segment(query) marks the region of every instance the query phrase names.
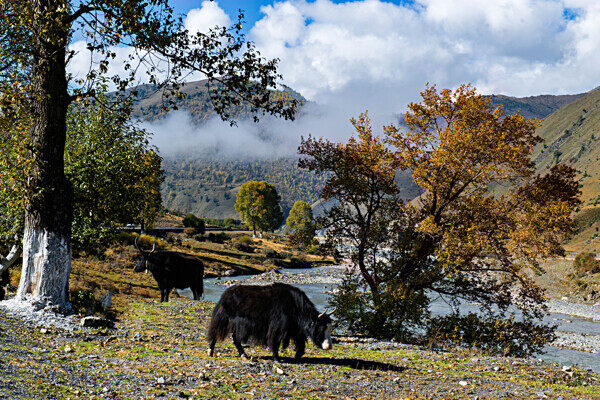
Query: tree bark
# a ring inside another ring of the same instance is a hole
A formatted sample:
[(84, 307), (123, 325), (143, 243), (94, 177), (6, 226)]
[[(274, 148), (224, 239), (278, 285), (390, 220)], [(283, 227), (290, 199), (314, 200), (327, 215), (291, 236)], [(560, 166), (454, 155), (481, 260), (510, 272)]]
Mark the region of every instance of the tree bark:
[(69, 101), (65, 57), (69, 34), (68, 25), (63, 17), (68, 10), (67, 0), (29, 0), (33, 10), (33, 46), (34, 50), (32, 111), (33, 121), (30, 136), (30, 156), (32, 164), (27, 180), (28, 200), (26, 207), (25, 226), (23, 242), (23, 263), (17, 298), (24, 300), (28, 298), (42, 307), (54, 305), (64, 309), (68, 308), (68, 282), (71, 266), (71, 244), (72, 198), (70, 185), (64, 173), (64, 153), (66, 137), (66, 120)]

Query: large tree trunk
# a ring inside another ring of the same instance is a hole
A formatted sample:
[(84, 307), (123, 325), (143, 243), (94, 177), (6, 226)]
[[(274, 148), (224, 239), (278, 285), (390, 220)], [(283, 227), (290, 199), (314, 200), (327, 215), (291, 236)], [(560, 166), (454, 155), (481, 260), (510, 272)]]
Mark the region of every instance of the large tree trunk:
[(66, 119), (69, 100), (67, 87), (65, 54), (69, 34), (67, 25), (61, 17), (68, 11), (67, 0), (30, 0), (34, 10), (33, 33), (34, 60), (33, 73), (33, 99), (32, 103), (33, 125), (31, 131), (30, 155), (32, 164), (27, 182), (28, 192), (23, 243), (23, 268), (16, 298), (23, 299), (29, 298), (40, 306), (54, 305), (64, 309), (68, 307), (67, 287), (71, 266), (71, 241), (72, 199), (70, 186), (64, 172), (64, 152), (66, 137)]

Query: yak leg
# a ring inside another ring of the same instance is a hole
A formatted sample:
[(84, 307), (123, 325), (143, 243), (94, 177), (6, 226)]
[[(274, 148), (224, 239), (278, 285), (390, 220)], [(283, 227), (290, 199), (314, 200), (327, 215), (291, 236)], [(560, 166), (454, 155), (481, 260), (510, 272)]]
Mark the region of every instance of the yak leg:
[(279, 353), (280, 341), (278, 340), (274, 340), (271, 344), (271, 348), (273, 356), (273, 359), (276, 361), (281, 361), (279, 357)]
[(165, 293), (165, 302), (168, 302), (169, 298), (169, 295), (172, 289), (171, 287), (168, 287), (164, 289)]
[(303, 337), (297, 337), (294, 339), (296, 352), (295, 354), (295, 358), (297, 361), (301, 359), (304, 354), (305, 350), (305, 340), (307, 340)]
[(211, 357), (213, 356), (216, 343), (216, 338), (210, 342), (208, 355)]
[(194, 300), (199, 300), (200, 297), (198, 288), (197, 287), (193, 287), (192, 289), (193, 297)]
[(242, 345), (241, 346), (241, 341), (236, 332), (233, 332), (232, 336), (233, 342), (237, 350), (238, 350), (239, 356), (247, 359), (248, 357), (245, 352)]

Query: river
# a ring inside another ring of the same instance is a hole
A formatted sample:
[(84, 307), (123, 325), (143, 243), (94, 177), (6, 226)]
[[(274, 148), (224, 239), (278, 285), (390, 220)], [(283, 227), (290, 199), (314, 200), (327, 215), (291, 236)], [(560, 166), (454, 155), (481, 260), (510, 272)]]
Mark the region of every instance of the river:
[[(592, 370), (600, 373), (600, 307), (586, 306), (553, 299), (549, 303), (551, 312), (547, 318), (546, 322), (558, 325), (558, 333), (559, 339), (551, 346), (546, 346), (543, 353), (534, 358), (563, 365), (578, 365), (583, 368)], [(336, 287), (336, 282), (341, 275), (341, 268), (338, 266), (307, 269), (284, 269), (280, 270), (282, 277), (291, 278), (292, 284), (305, 292), (318, 309), (324, 310), (327, 304), (329, 293)], [(238, 277), (213, 278), (205, 280), (205, 300), (217, 302), (223, 292), (229, 285), (244, 281), (254, 281), (261, 276), (236, 276)], [(433, 315), (444, 315), (451, 311), (449, 306), (440, 299), (434, 299), (431, 304), (431, 310)], [(461, 306), (461, 312), (477, 311), (477, 304), (465, 304)], [(192, 298), (191, 291), (187, 289), (179, 292), (184, 296)], [(576, 349), (585, 349), (589, 351), (581, 351)]]

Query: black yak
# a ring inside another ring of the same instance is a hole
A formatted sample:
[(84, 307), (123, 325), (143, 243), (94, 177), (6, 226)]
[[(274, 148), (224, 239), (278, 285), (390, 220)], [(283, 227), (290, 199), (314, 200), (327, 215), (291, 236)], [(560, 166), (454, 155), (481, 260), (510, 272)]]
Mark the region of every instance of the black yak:
[(320, 314), (304, 292), (297, 288), (283, 283), (274, 283), (267, 286), (238, 285), (226, 289), (214, 308), (207, 334), (207, 340), (209, 344), (209, 356), (213, 355), (216, 342), (224, 340), (230, 333), (240, 356), (247, 358), (241, 343), (248, 342), (270, 347), (275, 360), (279, 360), (278, 352), (281, 343), (285, 349), (291, 340), (295, 343), (295, 357), (297, 361), (304, 355), (306, 339), (310, 337), (315, 345), (328, 351), (332, 346), (331, 338), (332, 320), (325, 312)]
[(161, 302), (167, 302), (170, 293), (173, 288), (182, 289), (189, 287), (193, 294), (194, 300), (200, 300), (203, 292), (204, 263), (194, 256), (182, 253), (171, 251), (159, 251), (155, 252), (155, 244), (150, 252), (144, 251), (138, 247), (136, 238), (135, 246), (141, 252), (141, 258), (134, 270), (135, 272), (150, 271), (157, 282), (161, 295)]

